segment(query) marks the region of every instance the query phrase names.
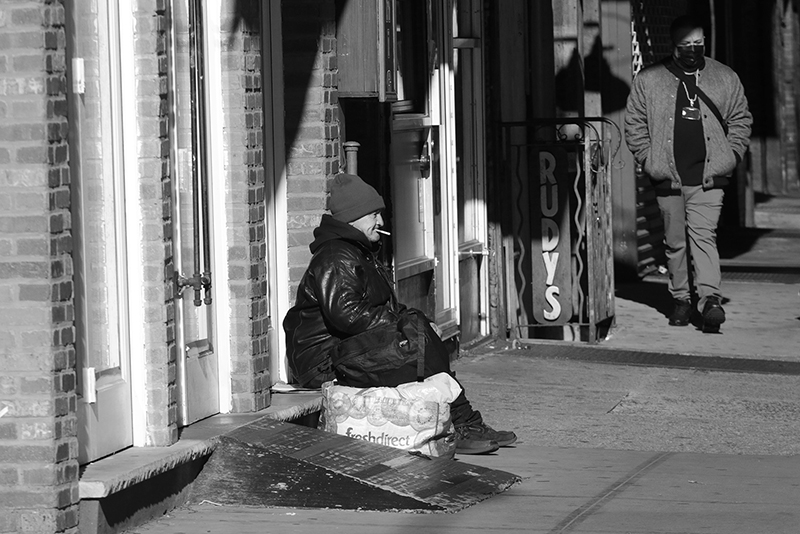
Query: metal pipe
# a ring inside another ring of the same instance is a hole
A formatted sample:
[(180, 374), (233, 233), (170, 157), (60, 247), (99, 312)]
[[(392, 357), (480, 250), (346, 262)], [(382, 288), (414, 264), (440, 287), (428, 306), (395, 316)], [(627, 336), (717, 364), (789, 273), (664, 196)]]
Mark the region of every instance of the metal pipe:
[(200, 236), (199, 232), (200, 220), (200, 210), (198, 202), (199, 184), (199, 175), (198, 151), (205, 149), (199, 142), (198, 100), (197, 96), (199, 90), (198, 85), (198, 27), (197, 8), (195, 0), (189, 0), (189, 32), (190, 100), (190, 107), (192, 127), (191, 139), (192, 195), (193, 245), (193, 273), (191, 285), (193, 286), (195, 306), (201, 306), (201, 286), (199, 282), (200, 274)]
[(359, 142), (351, 141), (343, 143), (346, 158), (345, 169), (347, 173), (356, 175), (358, 174), (357, 163), (357, 154), (360, 146)]
[[(199, 199), (202, 211), (203, 271), (199, 284), (205, 289), (204, 302), (207, 306), (212, 303), (211, 290), (211, 248), (209, 210), (209, 182), (207, 142), (207, 107), (205, 77), (205, 59), (203, 51), (205, 40), (205, 29), (202, 5), (196, 5), (197, 37), (199, 44), (197, 48), (197, 61), (198, 90), (197, 99), (200, 103), (200, 115), (198, 119), (200, 154), (200, 192)], [(192, 0), (197, 4), (201, 0)]]

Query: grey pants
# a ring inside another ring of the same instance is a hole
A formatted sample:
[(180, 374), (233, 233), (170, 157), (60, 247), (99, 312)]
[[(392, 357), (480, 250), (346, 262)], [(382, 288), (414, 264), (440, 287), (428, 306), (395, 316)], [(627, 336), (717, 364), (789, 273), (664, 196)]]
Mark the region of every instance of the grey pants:
[(689, 256), (694, 263), (694, 283), (699, 298), (698, 310), (702, 312), (706, 299), (710, 296), (721, 297), (720, 287), (721, 279), (719, 256), (716, 241), (716, 230), (720, 215), (724, 194), (721, 189), (703, 190), (702, 186), (683, 186), (679, 195), (657, 197), (665, 227), (665, 239), (669, 276), (669, 290), (674, 299), (689, 299), (691, 292), (689, 281)]

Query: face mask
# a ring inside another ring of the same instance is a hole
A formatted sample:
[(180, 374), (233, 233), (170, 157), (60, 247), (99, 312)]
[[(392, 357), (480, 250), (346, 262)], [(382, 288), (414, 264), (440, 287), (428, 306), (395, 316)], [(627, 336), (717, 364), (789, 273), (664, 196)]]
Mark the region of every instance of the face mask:
[(704, 45), (689, 45), (687, 46), (676, 46), (676, 52), (675, 61), (681, 69), (687, 72), (692, 72), (698, 69), (702, 69), (705, 63), (704, 56)]

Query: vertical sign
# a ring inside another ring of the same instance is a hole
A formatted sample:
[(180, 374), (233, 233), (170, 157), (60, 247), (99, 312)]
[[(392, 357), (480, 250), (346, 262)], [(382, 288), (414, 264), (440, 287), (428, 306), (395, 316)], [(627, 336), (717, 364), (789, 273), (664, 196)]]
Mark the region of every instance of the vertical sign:
[(575, 152), (579, 148), (554, 145), (542, 145), (533, 149), (534, 179), (530, 184), (531, 206), (531, 243), (533, 316), (538, 324), (560, 325), (569, 322), (572, 316), (572, 289), (570, 223), (570, 194), (575, 172)]

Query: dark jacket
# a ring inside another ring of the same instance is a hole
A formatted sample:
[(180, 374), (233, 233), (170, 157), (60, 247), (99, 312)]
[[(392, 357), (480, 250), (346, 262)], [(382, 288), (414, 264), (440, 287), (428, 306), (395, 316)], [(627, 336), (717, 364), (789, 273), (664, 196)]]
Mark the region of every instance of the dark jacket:
[(314, 232), (315, 239), (310, 246), (312, 258), (298, 288), (295, 304), (288, 312), (283, 323), (286, 336), (288, 361), (295, 379), (302, 386), (317, 387), (334, 377), (331, 365), (330, 351), (343, 339), (375, 327), (396, 322), (405, 306), (398, 303), (389, 274), (375, 255), (374, 246), (361, 231), (328, 215), (323, 215), (320, 225)]
[[(677, 91), (681, 88), (679, 79), (667, 69), (665, 62), (660, 62), (640, 72), (635, 78), (628, 98), (625, 119), (626, 142), (636, 161), (653, 181), (671, 183), (679, 189), (681, 183), (675, 163), (673, 150), (674, 122)], [(698, 99), (706, 145), (707, 160), (704, 170), (704, 178), (711, 178), (717, 188), (726, 184), (724, 177), (730, 176), (746, 152), (751, 131), (752, 118), (742, 84), (734, 71), (725, 65), (710, 58), (705, 58), (705, 66), (700, 72), (697, 87), (703, 90), (716, 105), (728, 127), (728, 134), (702, 99)]]

